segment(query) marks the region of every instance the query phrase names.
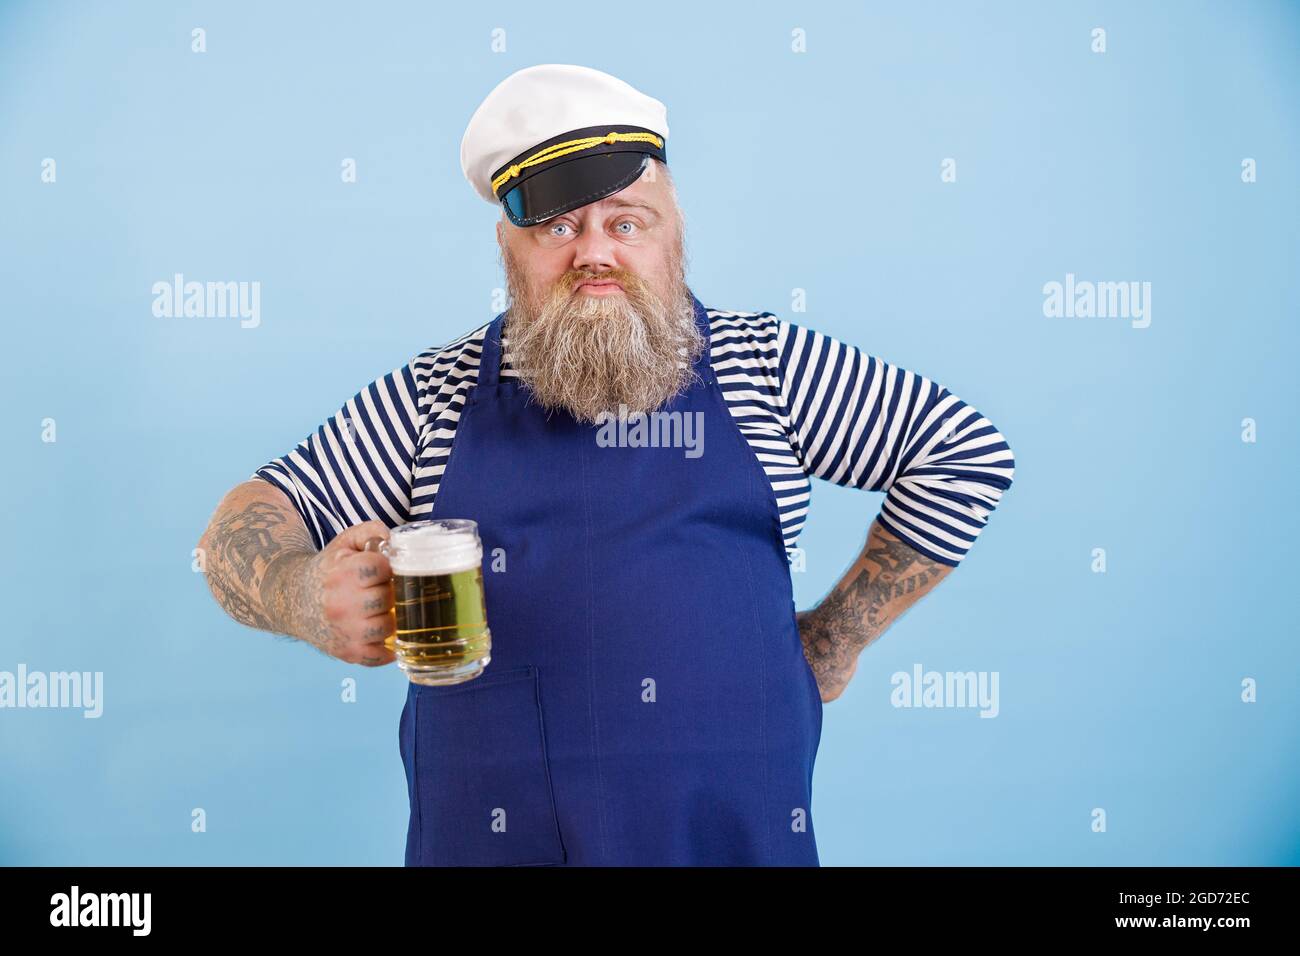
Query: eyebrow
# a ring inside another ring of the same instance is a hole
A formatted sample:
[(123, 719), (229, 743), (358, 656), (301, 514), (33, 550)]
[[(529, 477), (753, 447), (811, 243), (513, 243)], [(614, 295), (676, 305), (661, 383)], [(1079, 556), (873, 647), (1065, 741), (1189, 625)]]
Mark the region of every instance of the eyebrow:
[(627, 198), (620, 198), (615, 196), (598, 201), (597, 205), (606, 205), (610, 208), (634, 208), (643, 210), (649, 213), (657, 220), (664, 218), (657, 207), (645, 201)]
[[(663, 216), (656, 207), (644, 201), (622, 198), (609, 197), (603, 200), (599, 200), (595, 205), (603, 205), (607, 204), (612, 208), (619, 208), (628, 207), (646, 210), (657, 219), (662, 219)], [(551, 224), (553, 220), (542, 222), (526, 228), (539, 229)]]

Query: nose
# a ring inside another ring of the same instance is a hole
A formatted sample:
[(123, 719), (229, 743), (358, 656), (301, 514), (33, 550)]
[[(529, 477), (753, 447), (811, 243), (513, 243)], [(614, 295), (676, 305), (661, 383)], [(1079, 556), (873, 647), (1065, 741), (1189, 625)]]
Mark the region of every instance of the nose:
[(590, 221), (584, 224), (582, 231), (573, 244), (573, 269), (596, 274), (619, 268), (617, 257), (617, 247), (614, 239), (606, 234), (601, 223)]

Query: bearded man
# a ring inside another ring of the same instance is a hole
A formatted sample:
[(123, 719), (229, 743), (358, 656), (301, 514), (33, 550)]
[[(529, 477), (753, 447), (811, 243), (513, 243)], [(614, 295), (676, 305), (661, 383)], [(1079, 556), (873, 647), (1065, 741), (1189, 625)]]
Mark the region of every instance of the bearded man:
[[(377, 378), (288, 454), (269, 462), (224, 497), (201, 540), (209, 584), (219, 603), (240, 623), (299, 639), (346, 663), (378, 667), (394, 661), (392, 565), (373, 545), (399, 525), (421, 520), (472, 519), (481, 537), (491, 655), (480, 675), (449, 687), (409, 682), (398, 735), (410, 793), (407, 865), (818, 865), (811, 813), (812, 777), (825, 704), (842, 694), (862, 649), (959, 564), (1013, 477), (1012, 451), (985, 417), (933, 381), (770, 314), (705, 308), (685, 280), (684, 220), (667, 166), (665, 106), (610, 75), (575, 65), (541, 65), (513, 73), (481, 103), (462, 140), (462, 170), (481, 197), (502, 207), (497, 233), (511, 304), (496, 319)], [(812, 477), (886, 494), (860, 555), (816, 608), (796, 612), (788, 561), (806, 519)], [(663, 443), (597, 441), (602, 421), (625, 412), (692, 415), (709, 439), (697, 456)]]

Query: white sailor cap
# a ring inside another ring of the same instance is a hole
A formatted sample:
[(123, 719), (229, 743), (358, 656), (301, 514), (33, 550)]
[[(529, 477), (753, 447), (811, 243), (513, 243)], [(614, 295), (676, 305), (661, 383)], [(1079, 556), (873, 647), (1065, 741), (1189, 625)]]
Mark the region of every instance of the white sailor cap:
[(577, 65), (545, 64), (522, 69), (509, 76), (492, 90), (471, 117), (461, 143), (462, 172), (482, 199), (501, 204), (511, 222), (520, 226), (533, 225), (616, 192), (636, 181), (652, 157), (666, 163), (667, 118), (664, 104), (605, 72)]

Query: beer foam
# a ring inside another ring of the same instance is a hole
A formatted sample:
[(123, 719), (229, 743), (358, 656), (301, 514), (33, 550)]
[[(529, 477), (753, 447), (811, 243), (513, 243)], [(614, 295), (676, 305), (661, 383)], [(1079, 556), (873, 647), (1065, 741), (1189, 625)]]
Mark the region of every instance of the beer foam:
[(393, 572), (405, 574), (447, 574), (480, 567), (482, 562), (482, 547), (474, 525), (453, 521), (430, 520), (417, 522), (394, 529), (390, 535), (389, 559)]

